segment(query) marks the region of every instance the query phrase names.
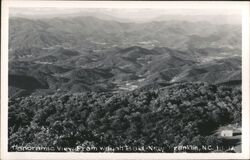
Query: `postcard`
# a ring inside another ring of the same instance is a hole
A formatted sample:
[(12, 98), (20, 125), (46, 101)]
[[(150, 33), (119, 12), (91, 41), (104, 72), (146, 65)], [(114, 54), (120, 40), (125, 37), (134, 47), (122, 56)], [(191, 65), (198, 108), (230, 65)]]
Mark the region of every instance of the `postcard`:
[(148, 1), (3, 1), (2, 23), (1, 78), (1, 159), (163, 159), (249, 159), (249, 26), (249, 2), (204, 2), (190, 1), (186, 2)]

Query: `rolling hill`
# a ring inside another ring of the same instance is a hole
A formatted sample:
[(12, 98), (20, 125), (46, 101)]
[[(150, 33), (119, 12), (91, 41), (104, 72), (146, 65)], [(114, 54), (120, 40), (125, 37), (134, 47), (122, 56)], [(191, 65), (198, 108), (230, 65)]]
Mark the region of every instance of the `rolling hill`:
[[(109, 92), (135, 89), (136, 88), (146, 86), (153, 83), (198, 82), (208, 82), (212, 84), (227, 83), (231, 81), (241, 81), (241, 56), (234, 56), (228, 57), (228, 55), (220, 54), (211, 56), (203, 53), (211, 53), (207, 47), (205, 50), (200, 49), (195, 51), (190, 50), (186, 52), (163, 47), (156, 47), (152, 49), (147, 49), (137, 46), (133, 46), (128, 48), (115, 48), (96, 53), (89, 53), (66, 49), (61, 47), (52, 49), (48, 52), (32, 57), (21, 58), (10, 61), (9, 65), (10, 69), (10, 86), (26, 90), (30, 93), (39, 94), (44, 93), (65, 92), (77, 92), (88, 91)], [(18, 85), (21, 84), (25, 85), (31, 83), (32, 89), (27, 89)], [(45, 88), (40, 86), (47, 86)]]
[(32, 19), (16, 17), (11, 17), (9, 21), (10, 47), (13, 51), (19, 49), (36, 47), (37, 48), (46, 48), (58, 45), (62, 46), (65, 48), (70, 47), (74, 49), (85, 50), (95, 50), (117, 46), (124, 48), (130, 47), (134, 45), (149, 48), (160, 46), (174, 48), (180, 50), (185, 50), (189, 48), (200, 48), (209, 47), (218, 48), (222, 47), (227, 48), (241, 48), (241, 39), (238, 35), (242, 34), (240, 25), (232, 24), (231, 25), (215, 24), (200, 21), (194, 22), (180, 20), (162, 21), (154, 21), (142, 23), (120, 22), (116, 21), (99, 19), (95, 17), (87, 16), (75, 16), (77, 17), (68, 18), (58, 17), (60, 18)]
[(62, 17), (40, 18), (33, 18), (11, 17), (9, 21), (9, 79), (9, 84), (13, 91), (18, 91), (18, 93), (33, 94), (47, 94), (57, 92), (63, 93), (70, 92), (98, 91), (105, 92), (112, 92), (132, 90), (146, 86), (154, 83), (159, 84), (182, 82), (195, 82), (200, 81), (215, 84), (229, 84), (241, 80), (241, 33), (241, 29), (240, 25), (234, 24), (224, 24), (222, 23), (214, 24), (207, 21), (171, 20), (163, 20), (157, 19), (150, 21), (140, 23), (136, 23), (99, 18), (92, 16), (74, 16), (70, 18)]

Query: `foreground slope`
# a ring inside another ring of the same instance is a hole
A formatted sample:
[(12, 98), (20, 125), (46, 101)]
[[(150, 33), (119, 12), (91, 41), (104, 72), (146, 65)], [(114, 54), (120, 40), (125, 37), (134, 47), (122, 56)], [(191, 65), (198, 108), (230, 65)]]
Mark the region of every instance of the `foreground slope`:
[[(55, 151), (66, 151), (61, 148), (71, 148), (74, 152), (77, 146), (88, 147), (97, 147), (97, 151), (104, 152), (101, 147), (108, 146), (112, 147), (123, 146), (136, 146), (140, 147), (145, 146), (146, 153), (152, 151), (149, 147), (162, 147), (164, 152), (173, 152), (174, 146), (187, 145), (192, 145), (200, 147), (203, 145), (207, 145), (224, 147), (225, 151), (228, 146), (219, 138), (213, 134), (219, 127), (229, 124), (233, 124), (237, 125), (241, 123), (241, 90), (234, 88), (234, 89), (216, 85), (210, 85), (206, 83), (178, 83), (166, 87), (153, 89), (139, 90), (115, 94), (87, 92), (76, 94), (57, 94), (46, 96), (31, 96), (9, 100), (9, 151), (16, 151), (15, 145), (20, 146), (34, 146), (55, 147)], [(199, 150), (195, 151), (187, 150), (189, 152), (209, 152), (206, 150)], [(125, 151), (117, 149), (117, 153)], [(141, 151), (134, 150), (136, 153)], [(153, 150), (154, 153), (158, 150)]]

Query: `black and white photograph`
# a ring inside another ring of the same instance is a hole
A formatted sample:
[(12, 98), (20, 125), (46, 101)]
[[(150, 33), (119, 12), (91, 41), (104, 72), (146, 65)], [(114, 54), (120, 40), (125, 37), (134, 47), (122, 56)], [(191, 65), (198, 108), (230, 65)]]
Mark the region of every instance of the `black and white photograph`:
[(8, 51), (7, 86), (8, 90), (7, 119), (7, 153), (26, 152), (93, 153), (179, 153), (242, 153), (243, 117), (242, 77), (244, 73), (242, 63), (243, 24), (244, 18), (240, 9), (220, 8), (180, 8), (120, 7), (84, 7), (78, 5), (74, 7), (49, 6), (15, 7), (8, 7)]

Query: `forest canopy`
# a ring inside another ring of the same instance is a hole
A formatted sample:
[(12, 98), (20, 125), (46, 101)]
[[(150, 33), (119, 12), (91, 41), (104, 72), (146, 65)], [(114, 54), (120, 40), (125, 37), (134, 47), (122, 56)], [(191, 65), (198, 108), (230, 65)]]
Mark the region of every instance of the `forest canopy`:
[[(88, 92), (69, 94), (60, 94), (56, 93), (52, 95), (42, 96), (31, 96), (14, 98), (9, 100), (9, 117), (8, 122), (9, 128), (9, 151), (17, 151), (13, 146), (34, 146), (72, 148), (76, 148), (80, 146), (110, 147), (127, 146), (152, 146), (164, 148), (164, 152), (173, 152), (175, 146), (184, 145), (193, 145), (197, 146), (206, 145), (222, 145), (222, 141), (216, 137), (214, 133), (218, 127), (229, 124), (241, 124), (241, 90), (237, 88), (233, 88), (198, 82), (196, 83), (179, 83), (161, 88), (135, 90), (131, 92), (111, 93), (102, 93)], [(55, 149), (55, 151), (65, 151), (63, 150)]]

